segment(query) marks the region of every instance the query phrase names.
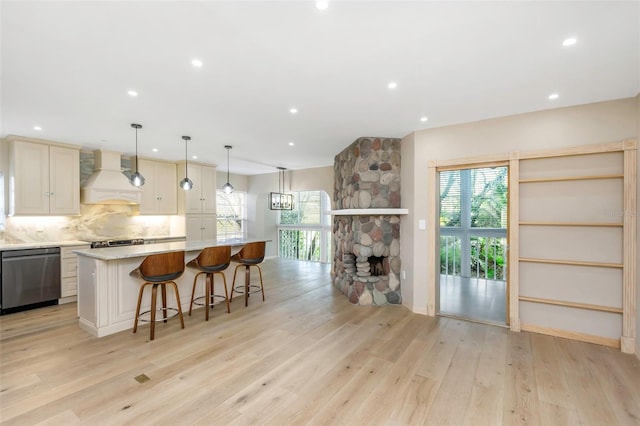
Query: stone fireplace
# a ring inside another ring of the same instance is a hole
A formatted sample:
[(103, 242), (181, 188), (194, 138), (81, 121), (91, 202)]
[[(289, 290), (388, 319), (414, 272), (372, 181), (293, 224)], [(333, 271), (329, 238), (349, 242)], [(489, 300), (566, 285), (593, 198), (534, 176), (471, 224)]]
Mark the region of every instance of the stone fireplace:
[(400, 139), (367, 137), (356, 140), (353, 144), (336, 156), (334, 166), (334, 201), (335, 207), (333, 225), (334, 254), (332, 272), (334, 285), (344, 293), (352, 303), (362, 305), (401, 304), (400, 279), (401, 268), (400, 249), (400, 216), (398, 212), (400, 205)]

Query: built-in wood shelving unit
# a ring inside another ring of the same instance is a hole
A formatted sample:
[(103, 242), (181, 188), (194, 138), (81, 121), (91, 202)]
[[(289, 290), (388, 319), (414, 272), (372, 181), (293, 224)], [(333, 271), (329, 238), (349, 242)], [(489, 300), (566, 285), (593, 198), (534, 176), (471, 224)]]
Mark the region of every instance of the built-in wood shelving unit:
[(518, 259), (521, 262), (537, 263), (552, 264), (562, 265), (581, 266), (599, 267), (608, 268), (623, 268), (623, 264), (619, 263), (598, 262), (569, 260), (551, 259), (524, 258), (522, 257)]
[(567, 307), (576, 308), (588, 310), (620, 314), (624, 313), (623, 312), (622, 308), (591, 304), (580, 303), (574, 302), (532, 297), (520, 296), (519, 299), (521, 301), (536, 303), (553, 305)]
[(521, 226), (531, 226), (554, 227), (615, 227), (622, 228), (624, 223), (610, 223), (588, 222), (549, 222), (527, 221), (522, 221), (518, 223)]
[(612, 179), (623, 179), (625, 175), (619, 174), (613, 174), (609, 175), (595, 175), (577, 176), (555, 177), (542, 178), (522, 179), (519, 180), (519, 183), (543, 183), (550, 182), (573, 181), (591, 180)]

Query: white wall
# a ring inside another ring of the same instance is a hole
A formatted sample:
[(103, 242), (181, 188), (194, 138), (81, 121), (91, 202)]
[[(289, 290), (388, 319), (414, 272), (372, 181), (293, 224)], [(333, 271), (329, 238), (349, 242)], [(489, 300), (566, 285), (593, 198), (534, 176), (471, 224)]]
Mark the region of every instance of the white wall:
[[(277, 227), (278, 212), (269, 209), (268, 198), (270, 192), (277, 192), (279, 188), (279, 180), (282, 187), (281, 176), (277, 171), (276, 173), (248, 176), (248, 210), (249, 214), (248, 223), (249, 237), (264, 238), (272, 240), (266, 246), (266, 257), (278, 256), (277, 240), (278, 242)], [(333, 166), (289, 171), (285, 172), (285, 191), (306, 191), (323, 190), (328, 192), (331, 198), (333, 193)]]
[(502, 154), (514, 151), (529, 151), (548, 148), (554, 149), (558, 148), (602, 143), (632, 138), (636, 139), (639, 132), (638, 106), (640, 102), (635, 98), (618, 100), (523, 114), (476, 122), (419, 131), (404, 138), (402, 144), (402, 159), (403, 175), (402, 194), (403, 206), (409, 207), (409, 214), (403, 220), (401, 244), (403, 267), (407, 272), (407, 282), (403, 282), (403, 299), (414, 312), (425, 313), (427, 304), (427, 275), (435, 272), (427, 269), (428, 250), (425, 230), (418, 230), (418, 219), (426, 219), (428, 227), (438, 219), (427, 217), (427, 201), (432, 194), (427, 194), (428, 174), (428, 162), (432, 160), (457, 159), (490, 154)]

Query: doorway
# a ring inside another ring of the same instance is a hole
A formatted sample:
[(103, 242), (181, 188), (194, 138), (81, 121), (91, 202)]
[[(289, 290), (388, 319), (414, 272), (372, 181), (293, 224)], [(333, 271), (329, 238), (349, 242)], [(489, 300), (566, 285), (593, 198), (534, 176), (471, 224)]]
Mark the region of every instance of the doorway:
[(493, 324), (508, 325), (507, 245), (508, 225), (508, 166), (506, 165), (474, 168), (439, 170), (439, 234), (440, 269), (439, 282), (439, 315), (452, 316)]

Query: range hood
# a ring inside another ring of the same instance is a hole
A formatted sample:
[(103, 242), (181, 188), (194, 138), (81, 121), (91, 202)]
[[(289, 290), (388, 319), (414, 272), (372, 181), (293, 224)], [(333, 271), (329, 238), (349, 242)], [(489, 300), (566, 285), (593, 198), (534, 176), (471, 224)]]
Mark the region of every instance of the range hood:
[(121, 153), (113, 151), (101, 150), (94, 151), (95, 157), (95, 163), (94, 172), (87, 180), (81, 190), (82, 203), (87, 204), (140, 204), (142, 196), (141, 190), (131, 185), (127, 177), (122, 173), (120, 161)]

